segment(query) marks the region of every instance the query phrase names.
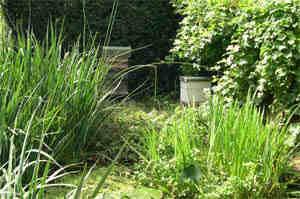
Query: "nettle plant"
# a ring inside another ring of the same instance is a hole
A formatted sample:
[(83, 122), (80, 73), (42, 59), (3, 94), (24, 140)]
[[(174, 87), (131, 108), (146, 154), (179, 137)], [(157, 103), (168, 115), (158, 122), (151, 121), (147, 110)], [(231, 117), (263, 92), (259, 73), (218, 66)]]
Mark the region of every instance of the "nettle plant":
[(211, 67), (221, 60), (222, 56), (230, 42), (230, 39), (232, 35), (235, 24), (229, 23), (234, 16), (234, 10), (229, 2), (214, 2), (207, 0), (202, 1), (198, 0), (194, 1), (186, 0), (174, 0), (172, 3), (178, 13), (183, 16), (176, 38), (173, 43), (173, 47), (170, 52), (173, 60), (184, 62), (181, 66), (182, 73), (185, 75), (196, 75), (204, 71), (206, 72), (211, 70)]
[(300, 103), (300, 0), (292, 0), (290, 1), (267, 1), (255, 8), (247, 8), (238, 9), (237, 16), (232, 20), (238, 25), (232, 37), (231, 42), (224, 57), (218, 63), (214, 69), (218, 71), (225, 71), (219, 79), (216, 91), (228, 96), (233, 96), (243, 101), (249, 89), (257, 92), (255, 99), (257, 105), (266, 105), (272, 108), (275, 112), (288, 110), (295, 105)]

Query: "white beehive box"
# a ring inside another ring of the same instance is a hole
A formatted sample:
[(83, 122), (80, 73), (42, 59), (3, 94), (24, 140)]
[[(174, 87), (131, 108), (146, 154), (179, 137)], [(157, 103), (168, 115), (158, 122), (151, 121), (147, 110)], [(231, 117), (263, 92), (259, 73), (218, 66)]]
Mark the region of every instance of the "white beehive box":
[(208, 77), (195, 77), (181, 76), (180, 79), (180, 99), (181, 103), (186, 104), (197, 104), (205, 102), (207, 99), (207, 90), (210, 89), (211, 85), (211, 79)]

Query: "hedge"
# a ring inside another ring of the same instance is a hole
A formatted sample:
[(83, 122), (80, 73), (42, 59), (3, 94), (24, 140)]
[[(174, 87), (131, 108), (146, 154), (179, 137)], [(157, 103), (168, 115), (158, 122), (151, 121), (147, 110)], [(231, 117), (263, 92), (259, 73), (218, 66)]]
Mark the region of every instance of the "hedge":
[[(101, 45), (103, 44), (105, 37), (114, 0), (15, 0), (4, 0), (3, 7), (5, 19), (11, 31), (15, 34), (20, 30), (26, 30), (30, 27), (38, 39), (43, 39), (47, 30), (49, 19), (57, 24), (64, 24), (64, 35), (66, 48), (76, 40), (79, 35), (84, 35), (84, 29), (86, 35), (93, 34), (97, 34), (96, 41)], [(176, 34), (179, 18), (174, 12), (169, 0), (158, 0), (154, 1), (144, 0), (120, 0), (118, 10), (112, 32), (110, 45), (119, 46), (131, 46), (134, 50), (148, 45), (152, 45), (147, 48), (133, 52), (130, 61), (130, 65), (142, 65), (152, 63), (162, 59), (167, 55), (172, 43), (172, 39)], [(165, 65), (159, 68), (164, 71), (160, 82), (163, 90), (168, 89), (173, 83), (174, 75), (167, 74), (173, 74), (176, 68)], [(149, 77), (152, 78), (151, 74), (145, 70), (131, 74), (131, 87), (135, 87)], [(32, 25), (28, 26), (29, 22)]]

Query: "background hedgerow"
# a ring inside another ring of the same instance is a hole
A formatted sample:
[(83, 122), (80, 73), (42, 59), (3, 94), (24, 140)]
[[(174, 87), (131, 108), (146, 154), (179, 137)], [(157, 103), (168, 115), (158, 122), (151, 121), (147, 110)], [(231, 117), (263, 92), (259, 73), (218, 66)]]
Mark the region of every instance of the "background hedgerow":
[[(96, 35), (95, 42), (103, 47), (105, 40), (106, 32), (110, 22), (110, 15), (114, 1), (110, 0), (29, 0), (4, 0), (1, 6), (3, 10), (5, 22), (16, 37), (19, 31), (26, 31), (30, 27), (39, 41), (46, 36), (48, 21), (56, 22), (64, 27), (64, 34), (63, 48), (66, 49), (70, 48), (80, 35), (81, 37), (80, 47), (83, 48), (85, 41), (92, 35)], [(158, 0), (154, 1), (144, 0), (118, 0), (118, 11), (115, 16), (110, 45), (115, 46), (131, 46), (134, 50), (129, 60), (129, 65), (143, 65), (158, 62), (166, 56), (172, 44), (172, 40), (175, 36), (178, 27), (179, 15), (175, 14), (173, 8), (168, 0)], [(155, 76), (153, 70), (145, 68), (142, 70), (138, 70), (130, 74), (129, 83), (129, 87), (132, 91), (147, 80), (148, 80), (143, 88), (148, 88), (147, 91), (152, 93), (153, 84)], [(158, 64), (159, 86), (159, 91), (169, 91), (174, 89), (174, 83), (177, 72), (176, 68), (166, 64)]]

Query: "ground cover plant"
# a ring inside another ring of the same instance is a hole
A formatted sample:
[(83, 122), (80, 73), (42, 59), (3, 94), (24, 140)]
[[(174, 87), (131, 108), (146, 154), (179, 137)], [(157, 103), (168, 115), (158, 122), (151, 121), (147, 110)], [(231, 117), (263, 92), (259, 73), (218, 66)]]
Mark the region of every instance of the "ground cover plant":
[[(226, 198), (235, 196), (237, 198), (299, 198), (299, 172), (292, 171), (298, 166), (298, 158), (290, 161), (295, 155), (288, 153), (278, 153), (285, 150), (292, 153), (295, 146), (294, 127), (289, 128), (292, 134), (276, 129), (280, 124), (274, 121), (262, 122), (254, 119), (257, 115), (249, 117), (249, 123), (247, 115), (251, 115), (259, 109), (254, 108), (245, 113), (245, 109), (236, 104), (233, 109), (238, 112), (226, 112), (226, 109), (222, 109), (222, 101), (214, 101), (213, 112), (207, 106), (203, 106), (199, 109), (195, 108), (184, 108), (170, 97), (166, 96), (159, 96), (155, 99), (150, 99), (139, 101), (130, 100), (123, 104), (121, 109), (114, 114), (114, 120), (121, 125), (114, 128), (108, 127), (112, 132), (121, 131), (118, 135), (122, 135), (127, 145), (111, 175), (105, 183), (100, 195), (106, 198), (120, 198), (125, 197), (134, 199), (151, 198)], [(90, 193), (105, 169), (100, 161), (86, 180), (85, 191)], [(57, 183), (76, 184), (80, 181), (81, 174), (74, 174), (57, 181)], [(233, 127), (229, 123), (227, 115), (244, 115), (244, 120), (234, 122)], [(57, 192), (66, 193), (71, 189), (53, 188), (48, 192), (51, 199)], [(278, 134), (277, 138), (286, 135), (284, 146), (277, 144), (284, 140), (271, 139), (268, 135), (275, 134), (280, 132), (284, 134)], [(218, 128), (210, 128), (212, 132), (208, 133), (207, 125), (213, 124), (219, 122)], [(269, 142), (271, 146), (255, 147), (260, 142)], [(216, 118), (216, 112), (221, 112), (225, 115), (211, 121), (207, 118)], [(209, 142), (209, 133), (215, 138), (216, 142)], [(268, 151), (272, 153), (266, 159), (262, 158)], [(239, 133), (239, 124), (243, 125), (243, 132)], [(93, 157), (101, 157), (101, 151)], [(130, 134), (130, 140), (125, 139)], [(249, 190), (255, 192), (249, 195)], [(212, 133), (217, 129), (218, 134)], [(263, 136), (266, 131), (270, 133)], [(238, 135), (237, 139), (232, 134)], [(271, 178), (270, 182), (264, 181)], [(258, 130), (262, 131), (257, 135)], [(266, 130), (264, 125), (268, 125)], [(232, 149), (227, 147), (232, 145)]]

